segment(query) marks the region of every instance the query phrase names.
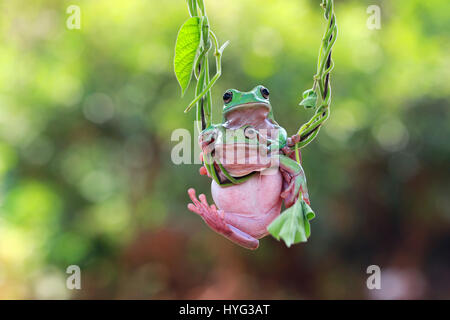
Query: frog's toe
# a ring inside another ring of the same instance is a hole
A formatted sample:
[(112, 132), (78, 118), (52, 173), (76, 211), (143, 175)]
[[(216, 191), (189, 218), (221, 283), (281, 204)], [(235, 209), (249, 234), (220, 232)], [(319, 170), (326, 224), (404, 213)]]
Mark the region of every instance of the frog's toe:
[(199, 196), (200, 200), (200, 202), (198, 198), (197, 200), (195, 189), (191, 188), (188, 190), (188, 194), (192, 202), (192, 203), (188, 204), (188, 209), (193, 212), (198, 214), (203, 217), (208, 210), (209, 209), (208, 205), (206, 201), (206, 197), (202, 194)]
[(291, 184), (279, 195), (284, 199), (286, 199), (290, 193), (292, 193), (293, 188), (293, 184)]
[(208, 175), (208, 173), (206, 167), (202, 166), (199, 170), (199, 174), (202, 175), (206, 175), (204, 176)]
[(200, 194), (199, 197), (199, 199), (204, 206), (209, 207), (208, 202), (207, 204), (206, 196), (204, 194)]
[(196, 195), (196, 192), (194, 188), (189, 188), (188, 190), (188, 194), (191, 200), (195, 205), (197, 201), (198, 202)]
[(285, 203), (285, 206), (288, 207), (292, 206), (294, 204), (296, 197), (294, 188), (295, 186), (294, 181), (292, 180), (288, 187), (280, 194), (281, 198), (283, 198)]
[(201, 210), (193, 204), (191, 203), (190, 202), (187, 206), (188, 209), (193, 212), (199, 215), (201, 215)]
[(231, 230), (229, 226), (225, 221), (224, 218), (224, 214), (219, 212), (215, 207), (216, 206), (211, 206), (205, 215), (201, 216), (205, 221), (211, 228), (217, 232), (222, 234), (227, 235), (231, 233)]

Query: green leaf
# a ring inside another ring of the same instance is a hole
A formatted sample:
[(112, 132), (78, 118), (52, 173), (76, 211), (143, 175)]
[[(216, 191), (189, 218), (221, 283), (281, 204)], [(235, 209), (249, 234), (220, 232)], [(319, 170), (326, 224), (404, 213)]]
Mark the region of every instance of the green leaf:
[(191, 17), (183, 24), (179, 31), (176, 42), (174, 64), (175, 74), (182, 90), (182, 94), (183, 96), (189, 85), (192, 75), (195, 59), (200, 43), (200, 21), (199, 17)]
[(310, 207), (305, 201), (303, 201), (301, 202), (304, 218), (304, 225), (306, 238), (309, 238), (311, 231), (310, 223), (309, 221), (315, 218), (315, 214)]
[(287, 246), (289, 247), (293, 244), (301, 242), (306, 242), (311, 233), (309, 220), (311, 220), (316, 216), (307, 203), (302, 200), (298, 200), (293, 206), (287, 209), (270, 224), (267, 228), (270, 234), (278, 240), (283, 239)]
[(306, 108), (312, 108), (316, 107), (317, 101), (317, 93), (312, 89), (308, 89), (310, 90), (306, 90), (303, 94), (303, 100), (298, 104), (305, 107)]

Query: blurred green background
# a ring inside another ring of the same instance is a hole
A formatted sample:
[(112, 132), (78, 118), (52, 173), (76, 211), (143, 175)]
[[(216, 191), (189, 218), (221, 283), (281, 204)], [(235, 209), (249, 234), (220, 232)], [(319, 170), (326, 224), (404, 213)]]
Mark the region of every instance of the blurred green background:
[[(189, 16), (184, 0), (0, 1), (0, 299), (82, 298), (147, 299), (172, 298), (331, 299), (450, 298), (450, 201), (449, 197), (450, 123), (450, 2), (446, 0), (360, 1), (335, 0), (339, 34), (333, 55), (336, 66), (332, 78), (333, 100), (331, 117), (315, 141), (303, 150), (303, 164), (308, 178), (311, 201), (318, 217), (313, 221), (310, 242), (289, 248), (269, 237), (263, 239), (257, 252), (244, 250), (211, 231), (200, 218), (186, 209), (188, 186), (210, 195), (209, 179), (198, 174), (199, 165), (175, 165), (170, 160), (172, 131), (182, 127), (194, 132), (194, 113), (182, 114), (193, 95), (192, 89), (181, 99), (172, 64), (177, 30)], [(211, 24), (220, 41), (231, 40), (223, 59), (223, 75), (213, 90), (216, 121), (220, 121), (221, 95), (227, 87), (249, 90), (259, 83), (269, 87), (276, 118), (292, 135), (312, 114), (297, 105), (303, 91), (311, 86), (324, 23), (319, 0), (233, 0), (223, 1), (205, 0)], [(80, 265), (82, 274), (82, 290), (65, 289), (68, 265)], [(382, 268), (382, 290), (368, 290), (366, 268), (374, 263)], [(81, 7), (81, 30), (66, 29), (67, 7), (73, 3)], [(367, 29), (368, 5), (381, 6), (381, 30)]]

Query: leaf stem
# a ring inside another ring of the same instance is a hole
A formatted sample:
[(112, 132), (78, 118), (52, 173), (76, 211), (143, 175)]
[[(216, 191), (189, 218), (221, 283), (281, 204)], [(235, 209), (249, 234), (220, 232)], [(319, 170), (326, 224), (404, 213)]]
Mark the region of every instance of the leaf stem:
[(213, 41), (215, 48), (214, 57), (215, 55), (216, 61), (216, 73), (211, 80), (204, 88), (191, 102), (185, 110), (184, 112), (187, 113), (204, 95), (208, 93), (208, 92), (219, 78), (220, 77), (222, 72), (221, 69), (221, 59), (222, 53), (225, 48), (228, 44), (229, 43), (228, 41), (223, 44), (219, 49), (218, 44), (219, 46), (217, 38), (214, 33), (210, 30), (209, 33)]

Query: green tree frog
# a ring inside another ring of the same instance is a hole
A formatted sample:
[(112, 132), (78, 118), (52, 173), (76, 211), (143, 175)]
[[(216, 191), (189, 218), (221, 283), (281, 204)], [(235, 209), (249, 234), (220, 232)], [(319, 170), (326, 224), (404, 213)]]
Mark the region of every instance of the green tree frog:
[[(288, 246), (294, 243), (306, 241), (310, 233), (309, 221), (315, 216), (310, 207), (305, 175), (301, 164), (294, 159), (292, 149), (301, 138), (297, 135), (288, 137), (285, 129), (278, 125), (274, 118), (272, 107), (269, 100), (269, 90), (260, 84), (249, 92), (243, 92), (233, 89), (227, 90), (223, 96), (223, 123), (211, 125), (200, 133), (199, 139), (204, 165), (199, 172), (212, 178), (211, 190), (213, 199), (216, 205), (209, 205), (204, 194), (198, 196), (192, 187), (188, 191), (192, 203), (188, 204), (188, 209), (201, 216), (210, 228), (234, 242), (248, 249), (256, 249), (259, 245), (259, 240), (270, 233), (277, 239), (283, 239)], [(281, 213), (283, 201), (285, 210)]]

